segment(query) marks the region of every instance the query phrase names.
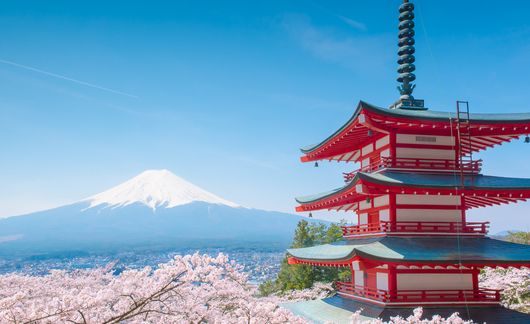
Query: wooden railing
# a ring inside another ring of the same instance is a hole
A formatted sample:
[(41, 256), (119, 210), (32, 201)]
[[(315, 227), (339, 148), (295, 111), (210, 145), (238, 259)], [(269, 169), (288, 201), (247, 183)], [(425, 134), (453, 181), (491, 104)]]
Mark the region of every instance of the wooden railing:
[(451, 302), (455, 301), (474, 302), (496, 302), (500, 301), (500, 290), (488, 289), (483, 288), (475, 290), (398, 290), (395, 297), (391, 299), (394, 302)]
[(385, 302), (389, 302), (390, 298), (388, 291), (384, 290), (374, 289), (366, 287), (354, 285), (353, 283), (349, 282), (335, 282), (336, 287), (339, 292), (351, 295), (373, 299)]
[[(460, 171), (460, 161), (441, 159), (427, 159), (383, 157), (376, 160), (371, 163), (351, 172), (343, 173), (345, 181), (348, 182), (352, 180), (357, 172), (373, 172), (385, 168), (411, 169), (418, 170), (440, 170), (451, 171), (455, 170)], [(474, 160), (470, 161), (462, 161), (462, 169), (464, 173), (471, 173), (476, 174), (480, 172), (482, 167), (482, 160)]]
[(349, 236), (354, 235), (376, 233), (383, 232), (387, 233), (389, 232), (424, 233), (429, 232), (444, 233), (481, 234), (487, 234), (489, 227), (489, 222), (468, 222), (464, 223), (460, 222), (416, 222), (412, 221), (396, 222), (380, 221), (382, 222), (348, 226), (342, 226), (343, 236)]
[(476, 290), (399, 290), (393, 293), (386, 290), (375, 289), (356, 285), (350, 282), (336, 282), (336, 289), (341, 293), (354, 296), (363, 297), (387, 303), (395, 302), (398, 303), (446, 302), (500, 302), (500, 290), (488, 289), (481, 288)]

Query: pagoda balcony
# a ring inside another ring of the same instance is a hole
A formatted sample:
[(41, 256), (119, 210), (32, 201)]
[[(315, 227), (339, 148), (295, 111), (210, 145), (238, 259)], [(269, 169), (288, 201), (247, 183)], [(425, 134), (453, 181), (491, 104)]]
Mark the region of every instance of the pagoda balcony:
[(393, 292), (385, 290), (369, 288), (362, 286), (357, 286), (350, 282), (336, 282), (335, 284), (339, 294), (351, 298), (368, 299), (374, 302), (390, 305), (394, 304), (399, 305), (412, 304), (410, 305), (433, 304), (473, 303), (499, 304), (500, 300), (500, 290), (488, 289), (481, 288), (474, 290), (398, 290)]
[(482, 160), (473, 160), (460, 162), (460, 161), (441, 159), (427, 159), (383, 157), (352, 172), (343, 173), (345, 181), (348, 182), (352, 180), (358, 172), (374, 172), (383, 169), (391, 168), (396, 169), (413, 170), (416, 172), (430, 172), (434, 171), (443, 172), (449, 172), (462, 171), (468, 174), (479, 174), (482, 168)]
[(347, 226), (341, 226), (344, 238), (361, 235), (362, 236), (384, 233), (392, 233), (398, 235), (418, 235), (425, 234), (450, 235), (454, 234), (465, 235), (484, 235), (488, 233), (489, 227), (489, 222), (423, 222), (407, 221), (394, 223), (386, 221), (379, 221), (381, 222)]

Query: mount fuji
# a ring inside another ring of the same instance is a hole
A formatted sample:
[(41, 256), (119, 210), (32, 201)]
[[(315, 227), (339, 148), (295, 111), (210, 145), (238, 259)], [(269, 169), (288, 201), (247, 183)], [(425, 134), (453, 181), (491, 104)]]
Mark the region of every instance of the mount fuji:
[(166, 170), (148, 170), (129, 180), (110, 189), (72, 204), (52, 209), (19, 216), (0, 219), (0, 256), (23, 253), (28, 254), (78, 249), (87, 250), (104, 250), (161, 247), (218, 247), (254, 244), (273, 246), (283, 246), (288, 244), (292, 237), (297, 224), (303, 217), (290, 214), (246, 208), (211, 193), (196, 186)]

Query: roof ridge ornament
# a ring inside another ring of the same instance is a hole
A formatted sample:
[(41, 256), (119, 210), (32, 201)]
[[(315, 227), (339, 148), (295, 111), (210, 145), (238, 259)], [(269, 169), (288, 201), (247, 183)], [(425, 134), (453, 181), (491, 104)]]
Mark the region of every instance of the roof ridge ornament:
[(399, 30), (398, 53), (399, 57), (397, 62), (399, 65), (397, 70), (398, 74), (397, 81), (402, 84), (396, 88), (400, 93), (400, 99), (390, 106), (390, 109), (402, 109), (425, 110), (424, 101), (415, 99), (412, 95), (414, 89), (416, 85), (412, 83), (416, 78), (414, 72), (416, 68), (414, 64), (415, 60), (415, 46), (414, 48), (415, 41), (414, 37), (415, 33), (414, 28), (414, 4), (407, 0), (403, 0), (403, 2), (399, 8)]

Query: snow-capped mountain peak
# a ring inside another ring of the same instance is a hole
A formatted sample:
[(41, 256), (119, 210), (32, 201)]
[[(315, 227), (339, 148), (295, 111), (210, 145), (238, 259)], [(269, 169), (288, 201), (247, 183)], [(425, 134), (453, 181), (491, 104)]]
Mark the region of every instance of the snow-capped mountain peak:
[(159, 207), (170, 208), (195, 202), (202, 202), (225, 205), (232, 207), (239, 207), (239, 205), (221, 198), (196, 186), (167, 170), (148, 170), (121, 184), (101, 193), (95, 195), (84, 200), (90, 203), (89, 208), (102, 205), (112, 207), (117, 207), (126, 206), (135, 203), (140, 203), (148, 206), (153, 209)]

